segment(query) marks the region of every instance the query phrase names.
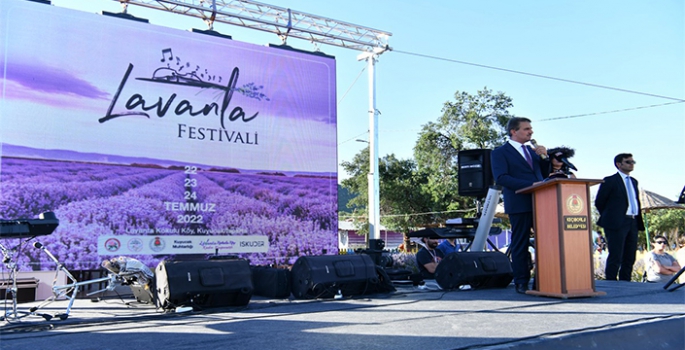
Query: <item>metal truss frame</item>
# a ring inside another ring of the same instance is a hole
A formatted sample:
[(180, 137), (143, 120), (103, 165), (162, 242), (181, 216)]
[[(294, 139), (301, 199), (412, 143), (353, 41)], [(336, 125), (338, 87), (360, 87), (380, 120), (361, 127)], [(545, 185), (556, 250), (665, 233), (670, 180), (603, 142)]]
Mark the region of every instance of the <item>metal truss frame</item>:
[(315, 45), (322, 44), (330, 45), (362, 51), (390, 50), (388, 40), (392, 33), (374, 29), (281, 7), (274, 6), (250, 0), (113, 0), (122, 4), (125, 13), (128, 5), (134, 5), (200, 18), (212, 29), (214, 22), (230, 24), (277, 34), (285, 44), (288, 37), (292, 37), (309, 41)]

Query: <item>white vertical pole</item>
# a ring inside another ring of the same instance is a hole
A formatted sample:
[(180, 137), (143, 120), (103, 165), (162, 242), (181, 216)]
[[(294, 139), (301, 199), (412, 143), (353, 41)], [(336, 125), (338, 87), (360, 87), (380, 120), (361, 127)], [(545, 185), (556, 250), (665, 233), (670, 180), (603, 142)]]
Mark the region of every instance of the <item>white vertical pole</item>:
[(370, 51), (365, 52), (357, 56), (357, 60), (367, 60), (368, 68), (369, 96), (369, 159), (370, 164), (369, 173), (367, 179), (368, 185), (369, 239), (381, 240), (380, 229), (380, 195), (378, 159), (378, 112), (376, 106), (375, 66), (376, 58), (388, 49), (388, 47), (382, 48), (378, 47)]
[(483, 205), (483, 210), (479, 219), (478, 225), (471, 246), (470, 250), (476, 252), (487, 250), (486, 244), (492, 224), (494, 216), (501, 192), (501, 187), (495, 186), (491, 186), (489, 190)]
[(376, 55), (372, 53), (367, 56), (368, 67), (369, 93), (369, 138), (370, 166), (368, 179), (369, 187), (368, 195), (369, 199), (369, 231), (370, 239), (380, 239), (380, 222), (379, 181), (378, 158), (378, 115), (376, 107), (375, 67), (375, 61)]

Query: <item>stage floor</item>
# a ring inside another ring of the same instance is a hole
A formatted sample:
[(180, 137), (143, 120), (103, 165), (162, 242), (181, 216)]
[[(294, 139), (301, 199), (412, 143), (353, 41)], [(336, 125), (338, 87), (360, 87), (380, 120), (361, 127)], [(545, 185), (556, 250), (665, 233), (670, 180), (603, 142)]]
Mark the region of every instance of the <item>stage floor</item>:
[[(108, 297), (95, 302), (87, 299), (77, 299), (67, 319), (47, 321), (40, 317), (31, 316), (0, 324), (0, 346), (3, 350), (16, 349), (210, 349), (503, 349), (598, 348), (605, 349), (685, 348), (685, 287), (672, 292), (665, 291), (662, 284), (596, 281), (597, 290), (606, 292), (605, 296), (563, 300), (515, 293), (513, 285), (503, 289), (452, 291), (448, 292), (414, 287), (398, 287), (397, 292), (339, 299), (313, 300), (270, 299), (254, 296), (247, 307), (210, 309), (201, 312), (163, 313), (149, 305), (137, 303), (129, 293), (122, 299)], [(38, 311), (49, 315), (66, 311), (67, 301), (58, 301)], [(40, 302), (19, 304), (18, 311), (25, 311)]]

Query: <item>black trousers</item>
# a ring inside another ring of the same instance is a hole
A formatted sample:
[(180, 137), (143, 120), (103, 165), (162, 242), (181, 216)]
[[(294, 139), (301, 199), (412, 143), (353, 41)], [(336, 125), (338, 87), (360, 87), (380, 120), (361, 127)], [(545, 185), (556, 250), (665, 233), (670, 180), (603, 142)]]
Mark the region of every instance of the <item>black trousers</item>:
[(605, 272), (607, 280), (617, 280), (630, 281), (632, 276), (633, 267), (636, 258), (637, 242), (637, 224), (636, 219), (632, 218), (626, 216), (620, 225), (618, 229), (611, 229), (605, 228), (604, 230), (607, 242), (608, 255), (606, 263)]
[(530, 243), (530, 235), (533, 224), (533, 213), (530, 212), (515, 214), (509, 214), (510, 222), (512, 226), (511, 242), (509, 248), (511, 254), (512, 268), (515, 284), (527, 284), (530, 279), (530, 265), (531, 257), (529, 249)]

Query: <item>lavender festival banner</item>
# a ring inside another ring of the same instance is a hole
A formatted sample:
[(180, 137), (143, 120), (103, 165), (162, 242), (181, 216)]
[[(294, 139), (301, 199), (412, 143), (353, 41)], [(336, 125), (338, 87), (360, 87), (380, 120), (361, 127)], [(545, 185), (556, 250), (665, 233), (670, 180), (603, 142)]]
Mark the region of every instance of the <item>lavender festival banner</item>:
[[(127, 255), (154, 267), (161, 259), (184, 254), (237, 254), (254, 264), (291, 263), (300, 256), (337, 253), (337, 181), (335, 61), (332, 57), (244, 43), (207, 35), (181, 31), (123, 19), (79, 12), (25, 1), (2, 0), (0, 10), (0, 219), (35, 218), (42, 212), (54, 211), (61, 224), (53, 234), (37, 238), (70, 269), (96, 269), (102, 260), (113, 255)], [(22, 270), (52, 270), (54, 264), (25, 240), (3, 240), (4, 245), (17, 248), (16, 260)]]

